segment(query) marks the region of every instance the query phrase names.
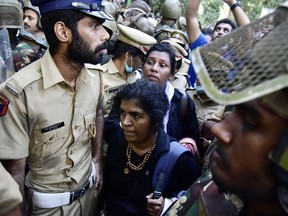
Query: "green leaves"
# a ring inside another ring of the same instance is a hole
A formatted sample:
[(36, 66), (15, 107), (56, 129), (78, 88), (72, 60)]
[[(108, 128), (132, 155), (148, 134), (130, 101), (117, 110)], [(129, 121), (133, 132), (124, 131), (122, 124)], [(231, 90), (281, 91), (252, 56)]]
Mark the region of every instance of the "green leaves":
[[(224, 4), (227, 4), (222, 0), (202, 0), (203, 12), (199, 17), (199, 21), (201, 22), (202, 27), (207, 27), (211, 25), (214, 25), (219, 19), (220, 11)], [(244, 10), (247, 14), (251, 21), (256, 19), (259, 18), (261, 13), (262, 7), (271, 8), (275, 8), (279, 5), (285, 1), (286, 0), (272, 0), (274, 1), (268, 0), (240, 0), (241, 3)], [(156, 14), (161, 11), (162, 3), (163, 5), (164, 0), (149, 0), (149, 4), (155, 13)], [(183, 13), (182, 13), (185, 17), (185, 11), (188, 0), (180, 0), (183, 6)]]

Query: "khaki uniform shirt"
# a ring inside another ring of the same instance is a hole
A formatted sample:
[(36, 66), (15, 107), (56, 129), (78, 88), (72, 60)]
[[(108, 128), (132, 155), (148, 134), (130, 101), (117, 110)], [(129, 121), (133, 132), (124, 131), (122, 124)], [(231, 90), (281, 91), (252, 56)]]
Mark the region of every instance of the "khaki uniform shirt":
[(92, 170), (91, 141), (91, 129), (95, 128), (96, 111), (101, 107), (101, 95), (99, 74), (95, 73), (91, 74), (84, 66), (77, 78), (75, 90), (63, 79), (48, 50), (41, 59), (29, 65), (17, 73), (5, 82), (0, 85), (0, 126), (1, 130), (0, 143), (0, 159), (18, 159), (28, 157), (29, 166), (30, 170), (26, 178), (26, 185), (40, 192), (60, 192), (72, 190), (81, 185), (89, 176)]
[(102, 66), (96, 65), (87, 65), (87, 67), (93, 74), (93, 71), (102, 71), (104, 94), (104, 99), (105, 103), (103, 111), (104, 113), (104, 117), (107, 117), (110, 112), (112, 107), (111, 100), (121, 86), (124, 86), (130, 83), (133, 83), (138, 79), (142, 78), (141, 74), (137, 71), (132, 72), (132, 73), (127, 75), (127, 78), (120, 73), (113, 60), (111, 59), (108, 63)]
[(22, 196), (20, 192), (19, 187), (18, 185), (6, 170), (0, 162), (0, 195), (0, 215), (4, 215), (5, 214), (9, 211), (17, 207), (22, 201)]
[(172, 86), (177, 89), (181, 91), (186, 91), (186, 90), (189, 86), (188, 80), (189, 78), (188, 72), (191, 61), (190, 60), (186, 58), (182, 58), (181, 60), (182, 62), (181, 66), (175, 75), (174, 79), (171, 82)]
[(196, 108), (196, 112), (199, 124), (199, 126), (200, 130), (205, 120), (210, 116), (218, 109), (220, 105), (213, 101), (204, 94), (203, 97), (199, 94), (193, 89), (188, 89), (186, 92), (189, 94), (192, 99), (194, 103)]

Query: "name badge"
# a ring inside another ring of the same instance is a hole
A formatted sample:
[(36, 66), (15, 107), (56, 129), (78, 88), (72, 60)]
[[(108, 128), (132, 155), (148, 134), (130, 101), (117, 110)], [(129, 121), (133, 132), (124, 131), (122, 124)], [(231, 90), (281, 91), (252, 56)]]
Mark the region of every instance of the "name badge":
[(59, 128), (64, 127), (65, 123), (64, 125), (64, 122), (59, 122), (61, 123), (57, 123), (55, 124), (42, 129), (41, 130), (42, 133), (45, 133)]

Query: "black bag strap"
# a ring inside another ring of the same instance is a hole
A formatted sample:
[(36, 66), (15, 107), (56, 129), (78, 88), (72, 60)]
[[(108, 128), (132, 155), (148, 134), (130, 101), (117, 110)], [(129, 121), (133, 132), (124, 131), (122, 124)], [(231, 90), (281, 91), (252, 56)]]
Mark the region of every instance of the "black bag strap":
[[(177, 141), (173, 141), (171, 142), (170, 143), (170, 147), (169, 151), (164, 152), (160, 157), (155, 169), (153, 178), (152, 183), (153, 188), (155, 189), (158, 180), (160, 175), (164, 175), (163, 180), (163, 184), (161, 188), (164, 190), (166, 189), (167, 185), (171, 175), (171, 173), (176, 163), (178, 158), (185, 152), (189, 150), (186, 148), (178, 142)], [(158, 192), (162, 192), (164, 191), (160, 191)]]

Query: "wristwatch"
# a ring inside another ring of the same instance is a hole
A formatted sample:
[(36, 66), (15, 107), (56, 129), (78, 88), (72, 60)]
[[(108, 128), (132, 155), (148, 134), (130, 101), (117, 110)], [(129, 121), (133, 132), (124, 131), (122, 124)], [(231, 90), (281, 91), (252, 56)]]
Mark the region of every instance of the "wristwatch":
[(241, 7), (241, 4), (238, 2), (234, 3), (234, 4), (230, 6), (230, 10), (232, 11), (237, 7)]

